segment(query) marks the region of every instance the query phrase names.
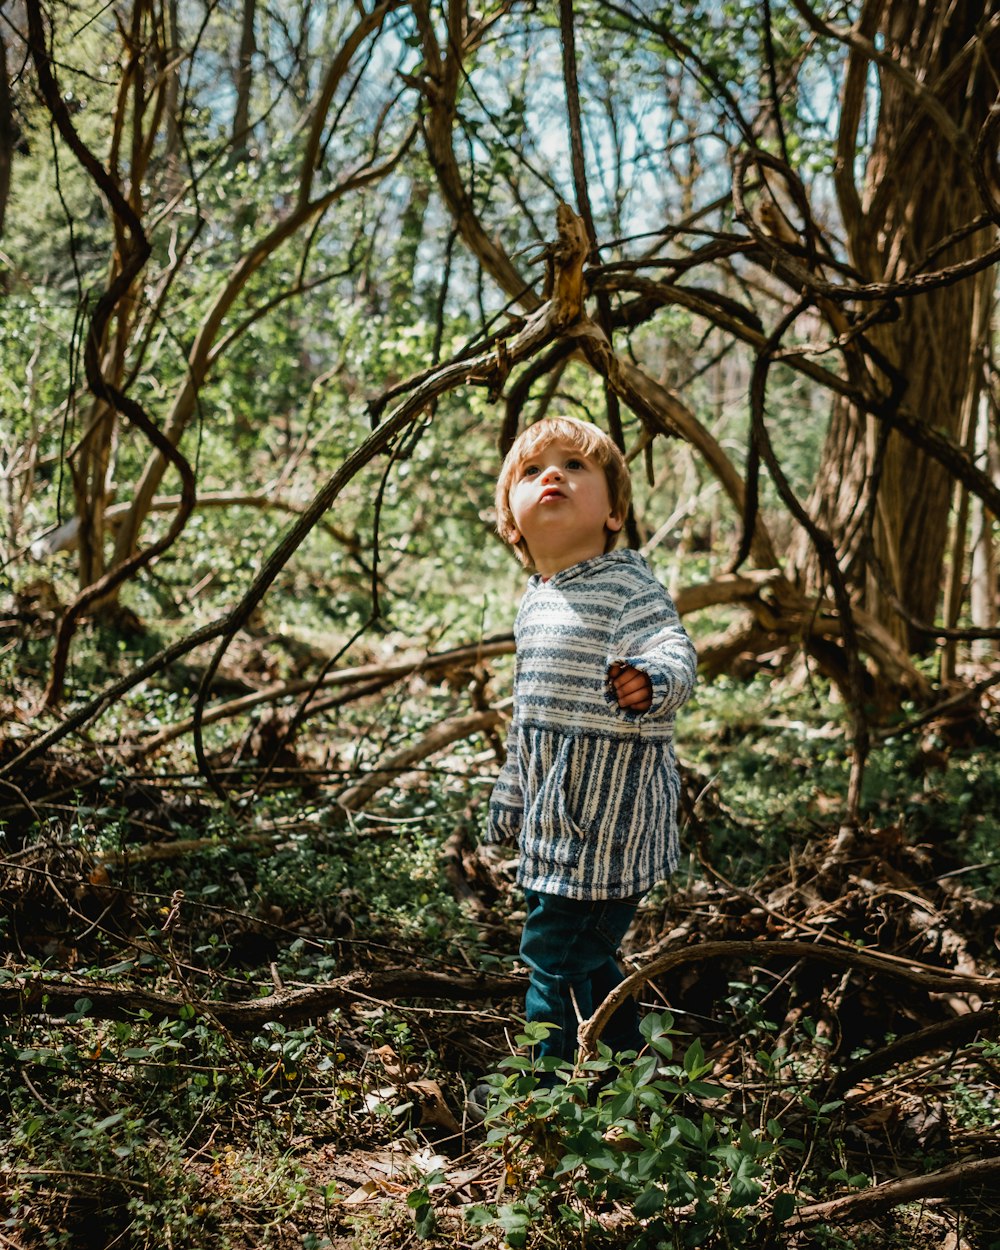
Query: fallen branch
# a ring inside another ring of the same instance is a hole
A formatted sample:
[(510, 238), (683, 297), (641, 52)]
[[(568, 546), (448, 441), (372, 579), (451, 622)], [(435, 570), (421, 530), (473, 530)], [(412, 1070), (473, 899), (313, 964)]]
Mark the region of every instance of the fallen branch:
[(864, 1080), (896, 1068), (903, 1063), (935, 1050), (954, 1047), (970, 1042), (981, 1036), (995, 1036), (1000, 1028), (1000, 1006), (994, 1006), (941, 1021), (900, 1038), (888, 1045), (870, 1053), (851, 1066), (843, 1069), (832, 1078), (828, 1087), (829, 1093), (823, 1098), (841, 1096)]
[(224, 843), (217, 837), (209, 837), (155, 841), (120, 850), (96, 851), (93, 855), (94, 862), (104, 867), (125, 867), (143, 862), (158, 862), (184, 858), (202, 851), (224, 845), (227, 851), (247, 850), (251, 849), (273, 851), (284, 839), (281, 833), (250, 833), (234, 839), (227, 837)]
[(895, 1207), (909, 1203), (952, 1194), (969, 1187), (985, 1185), (1000, 1177), (1000, 1156), (957, 1163), (929, 1173), (889, 1181), (860, 1192), (829, 1201), (802, 1207), (785, 1223), (784, 1228), (790, 1230), (800, 1229), (820, 1223), (855, 1223), (878, 1216)]
[(86, 981), (66, 982), (64, 974), (25, 976), (0, 986), (0, 1016), (31, 1015), (61, 1016), (75, 1011), (81, 998), (90, 1001), (85, 1014), (94, 1019), (132, 1018), (136, 1012), (146, 1010), (157, 1016), (174, 1017), (186, 1006), (234, 1031), (261, 1027), (272, 1020), (286, 1023), (319, 1017), (334, 1009), (371, 999), (430, 998), (476, 1002), (523, 992), (523, 978), (482, 974), (452, 974), (410, 969), (353, 972), (326, 984), (300, 987), (241, 1002), (212, 1001), (156, 992), (122, 982), (108, 983)]
[[(303, 679), (275, 684), (206, 710), (201, 719), (203, 726), (243, 714), (258, 706), (294, 696), (313, 689), (323, 689), (363, 682), (365, 694), (369, 681), (389, 682), (420, 673), (431, 673), (510, 653), (514, 651), (513, 635), (508, 635), (438, 653), (426, 653), (418, 658), (401, 660), (386, 664), (372, 664), (338, 670), (329, 674), (317, 683), (315, 679)], [(131, 753), (133, 758), (147, 755), (190, 731), (194, 724), (194, 717), (188, 717), (164, 728), (137, 746)], [(315, 713), (323, 710), (326, 705), (317, 703), (310, 710)]]
[(466, 874), (463, 857), (467, 836), (465, 829), (460, 824), (445, 841), (442, 847), (440, 857), (445, 874), (458, 901), (469, 907), (477, 917), (486, 916), (490, 909), (470, 884)]
[(870, 973), (902, 979), (930, 990), (952, 992), (976, 992), (986, 996), (1000, 997), (1000, 978), (968, 975), (935, 968), (895, 955), (861, 950), (849, 944), (819, 943), (781, 939), (777, 940), (711, 941), (672, 950), (626, 977), (602, 1002), (591, 1017), (580, 1024), (578, 1034), (581, 1060), (596, 1056), (598, 1037), (616, 1009), (651, 979), (684, 964), (731, 959), (758, 964), (777, 957), (789, 960), (812, 959), (842, 967), (862, 969)]
[[(195, 510), (207, 508), (230, 508), (245, 507), (259, 510), (284, 512), (300, 516), (306, 506), (299, 502), (280, 497), (272, 497), (264, 493), (228, 492), (209, 492), (196, 497)], [(74, 516), (63, 524), (43, 534), (31, 542), (29, 549), (31, 557), (40, 562), (63, 551), (75, 548), (79, 542), (80, 516)], [(108, 530), (114, 532), (133, 509), (133, 501), (112, 504), (105, 510), (104, 521)], [(351, 552), (360, 552), (360, 544), (357, 538), (344, 532), (325, 518), (319, 525)], [(175, 512), (182, 503), (180, 495), (154, 497), (148, 507), (148, 513)]]
[(471, 735), (497, 728), (501, 722), (500, 712), (493, 708), (445, 720), (438, 725), (417, 742), (386, 758), (379, 768), (365, 775), (364, 779), (343, 791), (338, 797), (338, 806), (350, 811), (358, 809), (376, 793), (398, 779), (399, 775), (436, 752)]
[[(677, 597), (678, 612), (682, 615), (713, 605), (741, 603), (752, 613), (757, 628), (746, 631), (737, 625), (730, 635), (711, 641), (702, 649), (712, 671), (733, 648), (742, 649), (741, 637), (745, 632), (748, 643), (760, 632), (782, 635), (792, 642), (814, 639), (841, 639), (842, 620), (829, 603), (803, 595), (777, 567), (734, 574), (725, 574), (704, 584), (682, 590)], [(905, 650), (880, 623), (867, 613), (854, 608), (854, 627), (861, 650), (870, 657), (882, 675), (894, 688), (906, 691), (920, 702), (930, 698), (930, 687)], [(712, 656), (713, 649), (720, 649), (720, 657)]]

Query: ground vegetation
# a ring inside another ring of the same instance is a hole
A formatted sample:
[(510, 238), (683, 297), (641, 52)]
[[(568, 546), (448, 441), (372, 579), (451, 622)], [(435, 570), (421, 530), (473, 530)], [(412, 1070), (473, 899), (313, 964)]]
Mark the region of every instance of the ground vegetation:
[[(998, 858), (996, 269), (1000, 215), (1000, 11), (992, 4), (870, 0), (818, 10), (803, 1), (659, 6), (625, 0), (256, 4), (134, 0), (110, 5), (0, 4), (0, 560), (0, 1107), (0, 1245), (110, 1247), (614, 1246), (997, 1250), (1000, 1074), (996, 987)], [(700, 686), (680, 725), (686, 862), (644, 902), (625, 951), (648, 1042), (640, 1056), (611, 1057), (596, 1044), (602, 1011), (581, 1026), (581, 1059), (549, 1093), (539, 1088), (519, 1010), (518, 907), (509, 860), (480, 856), (477, 841), (509, 714), (513, 615), (524, 574), (496, 536), (489, 504), (500, 457), (523, 425), (555, 410), (592, 418), (623, 446), (636, 487), (625, 535), (669, 587), (700, 651)], [(488, 1073), (494, 1092), (486, 1124), (471, 1121), (465, 1096)]]

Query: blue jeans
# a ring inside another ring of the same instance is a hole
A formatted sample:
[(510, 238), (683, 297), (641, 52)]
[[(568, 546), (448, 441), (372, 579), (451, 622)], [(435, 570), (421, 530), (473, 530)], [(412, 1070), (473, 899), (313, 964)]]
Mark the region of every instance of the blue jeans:
[[(575, 1056), (578, 1024), (577, 1007), (583, 1019), (590, 1017), (610, 991), (624, 979), (616, 958), (618, 948), (635, 914), (639, 899), (602, 899), (582, 901), (526, 891), (527, 912), (519, 953), (531, 972), (526, 999), (526, 1020), (552, 1023), (557, 1029), (536, 1047), (536, 1057), (552, 1055), (572, 1061)], [(614, 1051), (642, 1048), (635, 1001), (630, 997), (612, 1016), (600, 1038)]]

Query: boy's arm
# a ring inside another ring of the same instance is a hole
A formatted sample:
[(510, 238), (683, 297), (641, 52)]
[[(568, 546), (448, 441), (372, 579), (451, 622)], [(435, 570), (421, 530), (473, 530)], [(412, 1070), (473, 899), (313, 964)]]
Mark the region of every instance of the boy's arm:
[(516, 839), (520, 831), (523, 812), (523, 798), (517, 754), (519, 732), (515, 721), (510, 726), (507, 737), (505, 762), (495, 783), (490, 799), (487, 828), (480, 841), (486, 844), (496, 844)]
[(675, 712), (690, 696), (695, 682), (697, 656), (670, 597), (657, 582), (649, 581), (630, 599), (623, 611), (613, 636), (606, 683), (606, 697), (619, 714), (628, 719), (643, 717), (651, 718)]

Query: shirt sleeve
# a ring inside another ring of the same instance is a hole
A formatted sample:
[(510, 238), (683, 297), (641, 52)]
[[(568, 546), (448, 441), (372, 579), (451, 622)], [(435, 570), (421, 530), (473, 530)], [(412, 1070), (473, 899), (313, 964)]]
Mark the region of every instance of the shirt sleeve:
[(631, 666), (649, 676), (652, 687), (652, 704), (645, 712), (620, 708), (610, 677), (605, 678), (605, 696), (619, 717), (627, 720), (652, 719), (673, 714), (691, 695), (696, 677), (697, 655), (670, 596), (651, 576), (627, 601), (613, 635), (607, 666), (617, 663)]
[(523, 815), (523, 792), (520, 778), (519, 755), (519, 730), (515, 719), (509, 728), (506, 745), (506, 759), (495, 783), (490, 800), (487, 827), (481, 841), (487, 844), (496, 844), (516, 839), (520, 831)]

